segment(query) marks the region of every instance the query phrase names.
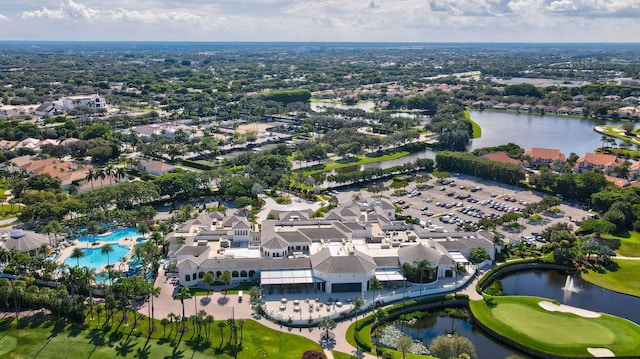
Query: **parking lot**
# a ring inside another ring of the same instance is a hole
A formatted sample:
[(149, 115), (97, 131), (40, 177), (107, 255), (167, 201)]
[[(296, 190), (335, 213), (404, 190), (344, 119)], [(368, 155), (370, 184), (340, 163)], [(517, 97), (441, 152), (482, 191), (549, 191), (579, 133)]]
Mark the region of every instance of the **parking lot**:
[[(433, 224), (451, 232), (462, 229), (467, 224), (466, 228), (472, 228), (483, 217), (499, 217), (508, 213), (520, 213), (527, 204), (538, 202), (546, 195), (537, 192), (463, 175), (456, 175), (449, 178), (442, 183), (436, 183), (435, 178), (428, 182), (429, 188), (416, 189), (414, 182), (407, 186), (405, 195), (396, 195), (392, 189), (385, 191), (380, 195), (388, 198), (402, 208), (402, 214), (418, 218), (423, 222)], [(579, 220), (586, 217), (588, 213), (583, 209), (562, 203), (559, 213), (542, 215), (542, 219), (538, 221), (518, 220), (521, 226), (515, 230), (503, 226), (496, 229), (509, 239), (525, 237), (533, 242), (537, 234), (550, 224)], [(338, 196), (340, 203), (350, 202), (357, 192), (364, 199), (370, 198), (372, 194), (365, 190), (355, 191), (342, 190)], [(389, 186), (390, 181), (384, 184)]]

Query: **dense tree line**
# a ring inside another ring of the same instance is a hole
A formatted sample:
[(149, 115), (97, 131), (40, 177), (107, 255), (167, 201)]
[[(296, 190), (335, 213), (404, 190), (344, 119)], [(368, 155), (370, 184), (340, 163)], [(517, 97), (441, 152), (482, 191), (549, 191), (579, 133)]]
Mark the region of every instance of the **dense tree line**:
[(524, 170), (520, 167), (515, 165), (501, 163), (484, 159), (469, 153), (445, 151), (439, 151), (436, 155), (436, 159), (437, 169), (441, 171), (453, 172), (457, 172), (475, 176), (499, 182), (515, 185), (525, 178)]

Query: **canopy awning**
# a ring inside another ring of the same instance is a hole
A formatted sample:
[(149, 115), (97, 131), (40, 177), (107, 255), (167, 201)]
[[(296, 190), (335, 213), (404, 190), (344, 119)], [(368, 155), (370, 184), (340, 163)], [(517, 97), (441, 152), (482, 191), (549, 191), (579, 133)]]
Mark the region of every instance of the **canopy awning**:
[(261, 285), (274, 284), (307, 284), (314, 283), (312, 272), (310, 269), (301, 269), (299, 270), (285, 270), (263, 271), (260, 273), (261, 281)]
[(400, 271), (399, 269), (385, 269), (381, 270), (376, 270), (375, 272), (375, 276), (378, 280), (382, 282), (395, 281), (404, 281), (405, 279), (403, 275)]
[(449, 252), (450, 257), (453, 259), (455, 263), (468, 264), (469, 264), (469, 261), (459, 252)]

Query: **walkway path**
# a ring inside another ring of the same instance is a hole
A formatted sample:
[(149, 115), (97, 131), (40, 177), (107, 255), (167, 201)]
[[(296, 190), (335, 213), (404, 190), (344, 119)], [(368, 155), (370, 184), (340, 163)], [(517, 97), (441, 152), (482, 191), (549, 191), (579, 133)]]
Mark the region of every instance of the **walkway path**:
[[(320, 339), (323, 331), (317, 328), (291, 328), (275, 323), (260, 316), (251, 309), (248, 298), (248, 292), (241, 303), (237, 294), (224, 295), (224, 287), (215, 286), (210, 296), (198, 296), (184, 301), (184, 315), (188, 317), (203, 309), (209, 314), (213, 315), (216, 321), (232, 318), (238, 319), (242, 318), (255, 320), (272, 329), (299, 335), (322, 344), (328, 359), (334, 359), (330, 351), (334, 350), (361, 358), (374, 358), (375, 356), (359, 351), (347, 342), (346, 335), (349, 326), (354, 323), (355, 318), (339, 322), (333, 331), (336, 340), (327, 344)], [(160, 296), (154, 299), (154, 318), (158, 319), (167, 317), (169, 313), (182, 315), (182, 303), (173, 297), (178, 291), (177, 279), (170, 276), (165, 276), (165, 271), (161, 268), (156, 279), (155, 286), (161, 288)], [(463, 287), (460, 293), (466, 294), (474, 300), (483, 298), (474, 290), (480, 276), (476, 276), (473, 280)], [(137, 309), (142, 315), (148, 315), (148, 301)], [(365, 317), (361, 315), (359, 319)]]

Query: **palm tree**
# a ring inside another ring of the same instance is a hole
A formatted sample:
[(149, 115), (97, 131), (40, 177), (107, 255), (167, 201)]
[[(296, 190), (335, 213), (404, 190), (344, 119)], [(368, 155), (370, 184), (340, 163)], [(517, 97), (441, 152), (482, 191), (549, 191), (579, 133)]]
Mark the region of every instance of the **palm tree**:
[(76, 267), (79, 267), (79, 259), (85, 256), (85, 252), (81, 249), (77, 247), (75, 247), (72, 251), (70, 258), (73, 258), (77, 260), (77, 264)]
[(91, 189), (93, 190), (94, 188), (93, 181), (98, 178), (97, 173), (97, 169), (95, 168), (90, 168), (85, 178), (85, 179), (91, 183)]
[(416, 262), (414, 262), (415, 269), (419, 272), (420, 276), (420, 285), (421, 283), (420, 290), (420, 295), (422, 295), (422, 290), (423, 278), (424, 272), (428, 271), (431, 269), (431, 265), (429, 261), (425, 259)]
[(110, 265), (109, 254), (114, 251), (114, 248), (108, 243), (107, 243), (101, 246), (101, 254), (106, 254), (107, 258), (107, 267), (111, 266)]
[(356, 322), (355, 320), (355, 327), (357, 331), (358, 325), (358, 311), (364, 306), (364, 302), (362, 299), (358, 298), (354, 299), (352, 303), (353, 303)]
[(374, 308), (375, 306), (376, 294), (378, 290), (382, 290), (383, 289), (383, 285), (382, 284), (377, 278), (373, 277), (370, 281), (369, 284), (369, 289), (372, 290), (373, 290), (374, 295), (373, 293), (372, 304)]
[[(182, 309), (182, 316), (181, 320), (184, 321), (185, 317), (185, 308), (184, 303), (185, 299), (188, 299), (192, 297), (190, 290), (188, 286), (182, 286), (178, 292), (176, 296), (181, 301)], [(184, 329), (184, 324), (183, 327)]]
[(207, 296), (208, 298), (211, 291), (211, 285), (212, 287), (215, 282), (215, 278), (214, 276), (211, 272), (207, 272), (204, 276), (203, 281), (206, 286), (207, 284)]
[(210, 336), (210, 332), (211, 324), (215, 323), (214, 322), (214, 317), (211, 315), (207, 315), (205, 318), (205, 324), (207, 325), (206, 334), (206, 340), (208, 341)]
[(105, 169), (99, 168), (96, 170), (96, 174), (97, 178), (101, 180), (100, 186), (102, 187), (103, 185), (103, 180), (106, 179), (107, 175), (107, 171), (106, 173)]
[(329, 317), (324, 317), (322, 321), (318, 325), (320, 329), (325, 330), (325, 334), (323, 335), (324, 339), (329, 337), (329, 331), (335, 329), (336, 325), (335, 321), (334, 321)]
[(143, 237), (145, 237), (146, 234), (150, 232), (150, 229), (147, 223), (145, 222), (141, 222), (140, 224), (139, 222), (137, 229), (137, 233), (141, 235)]
[(152, 283), (148, 285), (148, 286), (150, 302), (149, 311), (149, 331), (151, 334), (152, 330), (152, 321), (154, 318), (154, 297), (156, 298), (160, 295), (161, 289), (160, 287), (155, 287)]
[(228, 286), (232, 280), (232, 274), (228, 271), (224, 271), (220, 277), (219, 278), (220, 281), (224, 283), (225, 287), (225, 296), (227, 295), (228, 289), (227, 285)]
[(128, 176), (127, 175), (126, 169), (123, 167), (119, 167), (115, 169), (114, 176), (116, 180), (121, 179), (123, 179)]
[(228, 324), (224, 321), (219, 321), (218, 324), (217, 324), (220, 330), (221, 337), (221, 341), (220, 346), (222, 346), (222, 344), (224, 341), (224, 334), (223, 330), (227, 325)]
[(108, 176), (109, 178), (109, 184), (112, 185), (112, 181), (115, 174), (115, 170), (114, 166), (110, 164), (111, 165), (107, 165), (103, 172), (107, 178)]
[(99, 232), (100, 228), (98, 223), (94, 220), (87, 222), (86, 231), (93, 236), (93, 242), (95, 242), (95, 235)]
[(243, 319), (238, 319), (237, 322), (237, 327), (240, 331), (240, 341), (242, 344), (243, 332), (243, 327), (245, 323), (245, 320)]

